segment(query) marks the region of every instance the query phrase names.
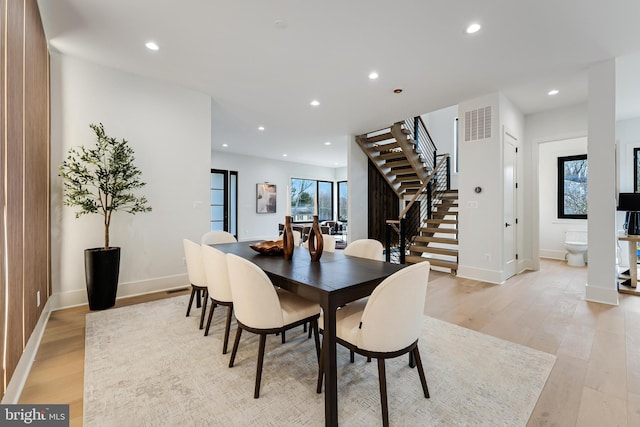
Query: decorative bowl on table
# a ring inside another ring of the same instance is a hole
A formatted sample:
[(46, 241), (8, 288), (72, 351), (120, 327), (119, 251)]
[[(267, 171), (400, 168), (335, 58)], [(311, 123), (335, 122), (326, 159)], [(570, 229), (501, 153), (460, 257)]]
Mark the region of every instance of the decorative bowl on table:
[(282, 255), (284, 251), (284, 245), (283, 240), (278, 240), (274, 241), (268, 240), (260, 242), (251, 244), (250, 243), (250, 247), (257, 252), (266, 255)]

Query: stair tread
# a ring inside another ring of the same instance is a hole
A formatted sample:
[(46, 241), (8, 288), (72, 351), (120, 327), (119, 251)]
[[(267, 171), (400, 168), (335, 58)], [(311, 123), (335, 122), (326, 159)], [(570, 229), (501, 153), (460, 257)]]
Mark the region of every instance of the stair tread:
[(437, 227), (422, 227), (421, 229), (420, 227), (420, 232), (425, 233), (440, 233), (457, 234), (458, 232), (459, 231), (455, 228)]
[(434, 218), (425, 220), (426, 225), (427, 224), (458, 224), (458, 220), (452, 219), (439, 219)]
[(400, 158), (406, 158), (405, 154), (400, 150), (396, 150), (398, 151), (391, 151), (383, 153), (382, 153), (376, 158), (379, 159), (384, 160), (388, 160)]
[(369, 145), (366, 149), (371, 153), (379, 152), (382, 153), (387, 152), (394, 149), (399, 148), (399, 145), (394, 140), (394, 142), (386, 144), (377, 144), (370, 146)]
[(418, 245), (411, 245), (409, 249), (410, 252), (414, 252), (431, 253), (450, 256), (457, 257), (458, 255), (458, 250), (456, 249), (443, 248), (426, 246)]
[(392, 132), (386, 132), (381, 134), (369, 137), (362, 138), (365, 143), (373, 143), (388, 140), (395, 139), (391, 133)]
[(415, 264), (415, 263), (428, 261), (433, 266), (449, 268), (452, 270), (457, 270), (458, 265), (456, 262), (441, 260), (433, 258), (428, 258), (416, 256), (407, 256), (405, 259), (407, 263)]
[(422, 242), (429, 243), (427, 242), (442, 243), (456, 245), (458, 244), (458, 239), (449, 238), (435, 237), (421, 236), (417, 236), (415, 239), (416, 242)]

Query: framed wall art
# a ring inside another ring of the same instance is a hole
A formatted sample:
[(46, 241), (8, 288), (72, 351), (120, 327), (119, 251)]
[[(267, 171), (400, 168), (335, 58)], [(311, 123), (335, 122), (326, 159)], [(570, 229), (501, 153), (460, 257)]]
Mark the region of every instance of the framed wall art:
[(277, 190), (276, 185), (265, 182), (256, 184), (256, 212), (260, 214), (267, 213), (276, 213), (276, 208)]

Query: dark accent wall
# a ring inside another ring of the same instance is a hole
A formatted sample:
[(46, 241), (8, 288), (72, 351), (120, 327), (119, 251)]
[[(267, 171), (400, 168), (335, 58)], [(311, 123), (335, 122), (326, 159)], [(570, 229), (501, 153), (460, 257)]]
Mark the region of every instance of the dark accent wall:
[[(3, 368), (1, 395), (3, 395), (20, 358), (50, 295), (50, 237), (49, 206), (50, 147), (49, 130), (49, 57), (47, 45), (36, 0), (0, 0), (1, 57), (7, 61), (2, 66), (0, 101), (2, 108), (0, 116), (0, 143), (1, 153), (0, 182), (2, 207), (6, 212), (6, 219), (0, 215), (0, 233), (6, 231), (6, 235), (0, 234), (0, 259), (2, 264), (0, 282), (0, 306), (8, 308), (6, 325), (1, 323), (0, 337), (8, 337), (1, 349), (6, 362)], [(40, 292), (40, 306), (36, 303)]]
[[(368, 237), (379, 241), (386, 245), (386, 220), (397, 220), (399, 215), (399, 201), (397, 196), (390, 186), (382, 176), (373, 163), (369, 159), (368, 166)], [(397, 237), (392, 232), (392, 236), (397, 242)]]

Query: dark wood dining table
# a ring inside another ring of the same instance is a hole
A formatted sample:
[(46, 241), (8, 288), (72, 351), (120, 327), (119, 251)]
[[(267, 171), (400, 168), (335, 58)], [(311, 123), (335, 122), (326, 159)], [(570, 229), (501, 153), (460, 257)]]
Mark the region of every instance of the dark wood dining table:
[(324, 252), (319, 262), (312, 262), (308, 250), (301, 248), (295, 248), (292, 260), (285, 260), (283, 256), (265, 255), (255, 252), (249, 245), (256, 242), (240, 242), (227, 244), (219, 244), (214, 246), (226, 253), (232, 253), (251, 261), (260, 267), (268, 276), (275, 285), (320, 304), (324, 312), (324, 328), (323, 337), (325, 348), (324, 356), (325, 376), (325, 426), (338, 426), (338, 401), (336, 343), (336, 310), (340, 306), (371, 294), (377, 285), (387, 277), (404, 267), (404, 265), (392, 264), (380, 261), (348, 256), (340, 252)]

